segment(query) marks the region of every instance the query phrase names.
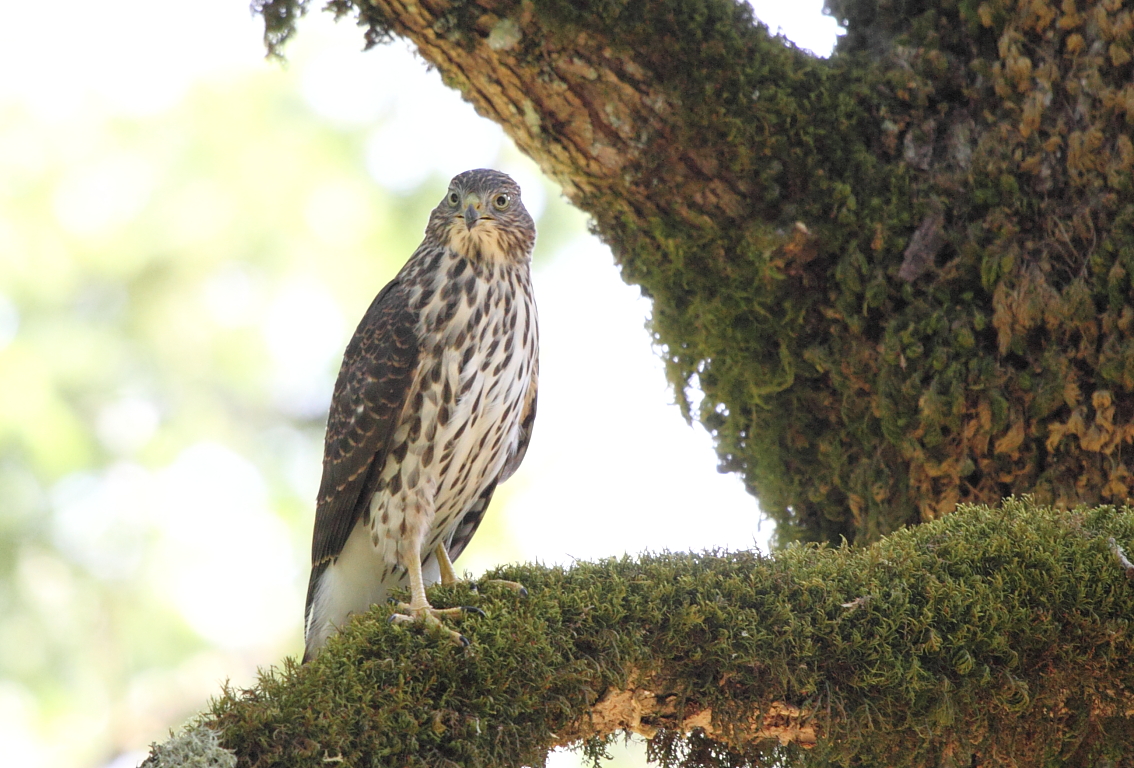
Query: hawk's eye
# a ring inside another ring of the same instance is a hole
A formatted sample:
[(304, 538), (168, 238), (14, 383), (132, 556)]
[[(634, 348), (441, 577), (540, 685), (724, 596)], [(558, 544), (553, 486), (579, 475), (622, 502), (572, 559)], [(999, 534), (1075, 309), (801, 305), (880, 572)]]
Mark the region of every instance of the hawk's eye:
[(447, 200), (452, 207), (458, 207), (460, 200), (459, 194), (454, 191), (449, 193)]
[(503, 210), (507, 208), (510, 202), (510, 198), (507, 194), (501, 193), (496, 196), (493, 200), (493, 206), (499, 210)]

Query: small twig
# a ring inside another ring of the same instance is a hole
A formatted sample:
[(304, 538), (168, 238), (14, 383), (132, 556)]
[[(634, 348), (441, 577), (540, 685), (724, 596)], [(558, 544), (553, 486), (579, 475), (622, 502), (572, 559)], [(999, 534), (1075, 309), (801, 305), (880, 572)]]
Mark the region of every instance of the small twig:
[(1114, 555), (1120, 567), (1123, 568), (1128, 579), (1134, 580), (1134, 564), (1127, 557), (1123, 550), (1114, 537), (1108, 537), (1107, 541), (1110, 549)]
[(840, 604), (843, 609), (853, 610), (864, 606), (873, 600), (873, 595), (864, 595), (856, 598), (848, 602)]

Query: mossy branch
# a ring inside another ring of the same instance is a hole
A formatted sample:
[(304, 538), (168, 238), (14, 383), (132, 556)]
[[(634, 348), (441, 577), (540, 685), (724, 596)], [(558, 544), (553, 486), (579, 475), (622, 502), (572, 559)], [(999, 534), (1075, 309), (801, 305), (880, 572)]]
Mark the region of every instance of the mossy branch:
[(553, 745), (588, 743), (628, 730), (649, 736), (654, 757), (684, 764), (721, 766), (789, 759), (800, 765), (848, 764), (920, 766), (955, 764), (1090, 765), (1102, 755), (1119, 759), (1134, 752), (1134, 587), (1117, 564), (1109, 541), (1134, 546), (1134, 509), (1098, 508), (1061, 512), (1010, 499), (1001, 509), (965, 508), (945, 519), (902, 532), (868, 548), (795, 546), (770, 558), (748, 553), (650, 556), (563, 568), (509, 567), (495, 573), (528, 585), (526, 600), (507, 593), (478, 595), (463, 586), (432, 591), (434, 604), (479, 603), (489, 615), (464, 619), (460, 629), (472, 642), (465, 651), (422, 630), (387, 624), (387, 607), (353, 621), (314, 663), (267, 672), (251, 691), (227, 690), (203, 719), (239, 757), (241, 766), (324, 766), (329, 759), (353, 766), (539, 766)]

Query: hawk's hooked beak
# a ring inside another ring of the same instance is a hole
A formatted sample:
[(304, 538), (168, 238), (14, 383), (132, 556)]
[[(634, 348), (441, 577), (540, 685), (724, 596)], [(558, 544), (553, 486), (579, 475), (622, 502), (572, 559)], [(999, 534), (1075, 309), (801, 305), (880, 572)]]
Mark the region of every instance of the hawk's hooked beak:
[(479, 208), (481, 200), (478, 194), (474, 193), (468, 193), (464, 199), (466, 204), (466, 208), (463, 215), (467, 229), (471, 231), (482, 217)]
[(475, 226), (479, 219), (479, 215), (474, 206), (470, 203), (465, 210), (464, 215), (466, 226), (470, 231)]

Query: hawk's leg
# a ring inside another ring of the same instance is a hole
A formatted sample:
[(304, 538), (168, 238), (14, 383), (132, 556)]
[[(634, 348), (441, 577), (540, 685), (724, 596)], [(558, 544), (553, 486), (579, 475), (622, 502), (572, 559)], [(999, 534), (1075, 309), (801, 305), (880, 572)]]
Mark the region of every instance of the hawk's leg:
[[(434, 630), (446, 635), (455, 643), (462, 646), (470, 645), (468, 640), (458, 632), (448, 629), (442, 624), (441, 619), (446, 618), (450, 619), (458, 617), (468, 612), (484, 613), (477, 608), (463, 607), (440, 609), (434, 608), (429, 604), (425, 591), (420, 559), (411, 557), (407, 565), (407, 570), (410, 582), (411, 603), (397, 603), (397, 610), (404, 612), (391, 615), (390, 622), (395, 623), (422, 622)], [(449, 574), (453, 575), (453, 567), (446, 554), (442, 563), (448, 563)], [(442, 579), (445, 584), (445, 565), (442, 565)]]

